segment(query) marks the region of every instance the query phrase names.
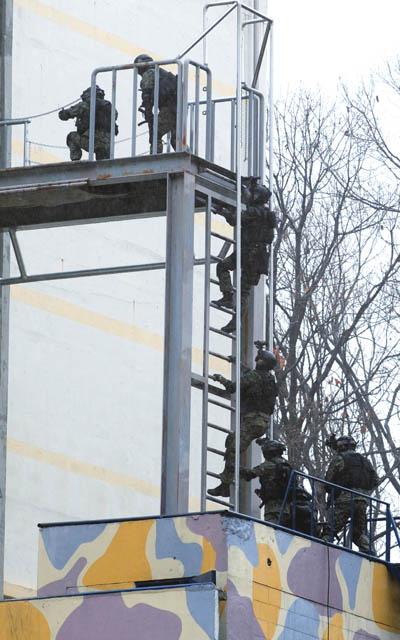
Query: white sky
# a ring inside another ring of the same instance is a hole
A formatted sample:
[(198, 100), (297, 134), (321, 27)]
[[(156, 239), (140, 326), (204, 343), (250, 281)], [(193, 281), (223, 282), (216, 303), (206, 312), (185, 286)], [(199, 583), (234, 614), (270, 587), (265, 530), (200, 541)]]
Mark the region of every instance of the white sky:
[(395, 58), (399, 54), (400, 0), (381, 0), (377, 2), (370, 0), (302, 0), (268, 0), (268, 14), (275, 20), (275, 83), (278, 92), (286, 91), (288, 84), (292, 89), (301, 82), (310, 87), (319, 85), (323, 91), (334, 92), (340, 77), (348, 83), (357, 83), (362, 76), (367, 77), (372, 70), (382, 67), (386, 60)]

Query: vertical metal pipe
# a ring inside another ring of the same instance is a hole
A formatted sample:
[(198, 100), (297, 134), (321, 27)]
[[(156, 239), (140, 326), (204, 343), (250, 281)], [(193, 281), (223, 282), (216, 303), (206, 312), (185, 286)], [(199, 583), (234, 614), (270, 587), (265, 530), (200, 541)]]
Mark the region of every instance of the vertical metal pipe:
[[(9, 314), (10, 292), (9, 286), (2, 286), (0, 293), (0, 599), (3, 599), (4, 591), (4, 554), (5, 532), (6, 502), (7, 433), (8, 397), (8, 364), (9, 342)], [(0, 5), (0, 120), (4, 120), (12, 117), (12, 48), (13, 26), (13, 0), (1, 0)], [(0, 168), (5, 168), (11, 165), (11, 147), (10, 128), (3, 126), (0, 130)], [(7, 278), (10, 272), (10, 242), (7, 234), (0, 232), (0, 276)]]
[[(270, 51), (269, 62), (269, 134), (268, 138), (269, 150), (269, 186), (271, 193), (270, 206), (272, 210), (274, 205), (273, 190), (273, 129), (274, 125), (273, 108), (273, 25), (271, 25), (269, 40)], [(270, 351), (273, 351), (274, 347), (274, 261), (273, 243), (270, 247), (269, 274), (269, 300), (268, 311), (269, 315), (268, 328), (268, 346)], [(271, 414), (270, 423), (270, 438), (274, 439), (274, 416)]]
[(194, 215), (195, 177), (187, 172), (167, 177), (167, 219), (164, 345), (163, 427), (161, 493), (161, 515), (168, 515), (187, 512), (189, 508), (190, 415), (191, 403), (192, 333), (193, 297), (194, 233)]
[[(207, 45), (206, 40), (207, 36), (206, 35), (203, 39), (203, 64), (206, 65), (207, 63), (206, 59), (207, 57)], [(206, 22), (207, 6), (203, 6), (203, 34), (206, 30)]]
[(211, 162), (214, 162), (215, 154), (215, 127), (216, 107), (216, 103), (212, 101), (211, 104), (211, 131), (210, 135), (211, 139), (211, 159), (210, 157)]
[(183, 69), (182, 101), (182, 125), (181, 148), (178, 148), (178, 150), (182, 151), (186, 150), (188, 143), (188, 133), (187, 129), (188, 115), (188, 92), (189, 74), (188, 61), (185, 61)]
[(201, 510), (205, 512), (206, 508), (207, 474), (207, 455), (208, 433), (208, 408), (209, 352), (210, 303), (210, 266), (211, 244), (211, 197), (207, 195), (207, 202), (205, 214), (205, 254), (204, 277), (204, 326), (203, 349), (203, 373), (204, 383), (202, 401), (202, 442), (201, 465)]
[(153, 118), (153, 136), (152, 153), (157, 155), (158, 151), (158, 145), (157, 141), (158, 135), (158, 126), (159, 104), (159, 84), (160, 68), (158, 64), (155, 64), (155, 74), (154, 95)]
[(236, 281), (236, 323), (235, 364), (236, 399), (235, 424), (235, 464), (234, 507), (236, 511), (240, 511), (239, 496), (240, 462), (240, 428), (241, 424), (240, 417), (241, 410), (240, 393), (241, 361), (241, 187), (242, 165), (241, 129), (242, 107), (242, 44), (241, 40), (242, 34), (242, 7), (241, 2), (237, 2), (236, 39), (236, 47), (237, 51), (236, 60), (236, 94), (237, 110), (236, 133), (236, 272), (237, 276)]
[(369, 498), (369, 532), (368, 530), (369, 536), (369, 553), (372, 554), (372, 500), (373, 499)]
[[(259, 98), (256, 94), (254, 97), (253, 110), (253, 152), (252, 156), (253, 170), (255, 176), (260, 176), (261, 178), (261, 173), (259, 163), (259, 149), (262, 143), (260, 134), (259, 129)], [(259, 180), (262, 182), (262, 179)]]
[(113, 68), (112, 75), (112, 84), (111, 107), (111, 111), (110, 134), (110, 159), (114, 159), (115, 143), (115, 124), (116, 102), (116, 91), (117, 75), (117, 71)]
[(391, 517), (389, 504), (386, 504), (386, 515), (385, 513), (386, 521), (385, 544), (385, 558), (386, 562), (390, 562), (391, 550)]
[(254, 96), (253, 92), (249, 89), (248, 100), (248, 134), (247, 138), (248, 142), (247, 154), (248, 162), (248, 175), (254, 175), (253, 172), (253, 129), (254, 107)]
[(23, 165), (26, 166), (27, 164), (27, 122), (24, 122), (23, 125)]
[(230, 152), (230, 167), (231, 171), (235, 171), (235, 164), (236, 130), (236, 100), (232, 99), (230, 103), (231, 105), (231, 129)]
[(189, 104), (189, 142), (190, 152), (193, 153), (194, 151), (194, 126), (195, 128), (194, 119), (195, 113), (193, 104)]
[(89, 128), (89, 160), (94, 160), (95, 133), (96, 104), (96, 87), (97, 73), (95, 70), (91, 75), (91, 90), (90, 105)]
[[(177, 77), (177, 109), (176, 132), (176, 151), (183, 151), (183, 137), (184, 115), (184, 109), (187, 109), (186, 103), (184, 103), (184, 95), (183, 88), (184, 76), (182, 64), (179, 60), (178, 62)], [(187, 111), (185, 117), (185, 122), (187, 117)]]
[(206, 144), (205, 155), (206, 159), (212, 161), (212, 124), (213, 114), (212, 91), (212, 81), (211, 74), (208, 70), (206, 76), (207, 80), (206, 91), (207, 91), (206, 96), (207, 103), (206, 108)]
[(200, 115), (200, 108), (199, 104), (200, 96), (200, 68), (196, 64), (195, 77), (195, 138), (194, 151), (195, 155), (199, 155), (199, 137)]
[(136, 156), (136, 141), (137, 119), (137, 102), (138, 80), (138, 74), (136, 66), (133, 70), (132, 96), (132, 112), (131, 143), (131, 156), (134, 157)]

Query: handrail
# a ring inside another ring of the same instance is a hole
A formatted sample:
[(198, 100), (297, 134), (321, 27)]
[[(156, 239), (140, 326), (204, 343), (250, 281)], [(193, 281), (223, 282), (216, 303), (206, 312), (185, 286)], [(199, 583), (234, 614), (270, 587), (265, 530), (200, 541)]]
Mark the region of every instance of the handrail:
[[(292, 470), (289, 477), (280, 511), (278, 524), (282, 525), (286, 507), (290, 504), (291, 520), (291, 530), (298, 531), (296, 520), (296, 498), (297, 478), (305, 479), (309, 481), (311, 485), (310, 524), (310, 531), (304, 532), (312, 537), (320, 538), (314, 530), (316, 522), (315, 518), (318, 511), (316, 507), (316, 491), (315, 484), (318, 483), (326, 489), (327, 487), (350, 495), (350, 507), (348, 537), (352, 547), (354, 497), (361, 497), (368, 502), (367, 532), (369, 541), (369, 551), (366, 555), (376, 556), (372, 545), (377, 538), (373, 536), (373, 523), (386, 522), (385, 531), (379, 533), (379, 537), (385, 536), (385, 551), (380, 555), (385, 555), (386, 562), (390, 562), (391, 549), (396, 547), (400, 548), (400, 534), (397, 527), (388, 502), (361, 492), (296, 470)], [(324, 537), (329, 535), (329, 541), (333, 544), (335, 504), (335, 491), (331, 491), (330, 517), (318, 523), (324, 532)], [(397, 544), (393, 546), (391, 542), (392, 529), (394, 532)], [(343, 546), (346, 546), (346, 523), (344, 529)], [(375, 517), (372, 512), (374, 507), (376, 515)], [(384, 517), (379, 517), (380, 512)]]

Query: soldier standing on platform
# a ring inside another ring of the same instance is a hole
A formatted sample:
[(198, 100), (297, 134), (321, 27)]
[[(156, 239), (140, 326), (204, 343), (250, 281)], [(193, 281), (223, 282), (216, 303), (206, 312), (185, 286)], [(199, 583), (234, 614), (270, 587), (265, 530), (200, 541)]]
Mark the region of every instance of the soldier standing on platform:
[[(256, 364), (255, 370), (248, 370), (242, 374), (240, 382), (241, 416), (240, 445), (240, 454), (244, 453), (253, 440), (265, 435), (268, 427), (268, 419), (273, 412), (278, 390), (274, 375), (270, 372), (275, 368), (277, 362), (275, 356), (262, 348), (263, 343), (255, 343), (259, 350), (255, 360)], [(231, 433), (226, 437), (225, 467), (220, 476), (221, 484), (207, 492), (213, 496), (230, 496), (230, 485), (233, 481), (235, 462), (235, 434)], [(236, 384), (216, 373), (212, 378), (224, 385), (229, 394), (234, 394), (236, 390)]]
[(260, 488), (255, 491), (262, 501), (260, 506), (264, 506), (264, 519), (269, 522), (276, 523), (289, 527), (291, 526), (290, 507), (290, 501), (287, 500), (285, 506), (283, 504), (292, 468), (288, 461), (281, 456), (285, 452), (286, 448), (281, 442), (264, 438), (257, 441), (261, 446), (265, 461), (251, 469), (241, 469), (241, 477), (248, 481), (258, 477), (260, 481)]
[[(256, 286), (262, 274), (268, 275), (269, 249), (274, 237), (274, 230), (276, 226), (276, 217), (267, 204), (271, 196), (271, 192), (264, 186), (259, 184), (259, 178), (252, 177), (244, 181), (242, 198), (246, 205), (246, 211), (242, 213), (241, 264), (241, 314), (245, 311), (252, 286)], [(233, 253), (218, 263), (216, 268), (220, 289), (223, 295), (221, 299), (214, 301), (216, 305), (228, 308), (234, 308), (234, 292), (230, 272), (236, 270), (236, 250)], [(224, 216), (230, 225), (236, 226), (236, 213), (233, 207), (214, 208), (214, 211)], [(220, 329), (227, 333), (235, 332), (236, 322), (235, 315), (228, 324)]]
[[(82, 149), (89, 152), (89, 138), (90, 104), (91, 89), (89, 86), (81, 95), (82, 101), (66, 109), (61, 109), (58, 115), (61, 120), (65, 121), (69, 119), (75, 118), (76, 131), (70, 132), (67, 137), (66, 142), (70, 150), (70, 160), (75, 161), (81, 160), (82, 154)], [(108, 159), (110, 154), (111, 111), (112, 109), (111, 103), (104, 99), (105, 94), (103, 90), (96, 85), (95, 139), (94, 142), (94, 149), (97, 160)], [(114, 122), (115, 130), (115, 135), (118, 135), (118, 126)], [(115, 121), (117, 118), (118, 114), (115, 110)]]
[[(157, 154), (163, 153), (163, 146), (162, 139), (165, 134), (171, 132), (171, 144), (174, 150), (176, 149), (176, 129), (177, 107), (177, 76), (160, 68), (159, 73), (158, 125), (157, 130)], [(144, 122), (147, 122), (149, 129), (149, 134), (150, 154), (152, 153), (153, 137), (155, 70), (154, 66), (138, 66), (138, 73), (141, 77), (140, 89), (142, 93), (142, 103), (138, 110), (144, 114)], [(154, 62), (152, 58), (144, 53), (135, 58), (134, 63), (145, 63)]]
[(372, 465), (366, 457), (356, 452), (357, 442), (350, 436), (342, 436), (337, 439), (333, 436), (326, 442), (336, 453), (330, 463), (325, 478), (329, 482), (363, 493), (366, 497), (351, 494), (344, 490), (328, 487), (328, 525), (324, 533), (324, 540), (331, 541), (340, 531), (345, 529), (347, 522), (351, 520), (352, 541), (365, 553), (371, 553), (367, 531), (367, 513), (368, 497), (379, 484), (379, 479)]

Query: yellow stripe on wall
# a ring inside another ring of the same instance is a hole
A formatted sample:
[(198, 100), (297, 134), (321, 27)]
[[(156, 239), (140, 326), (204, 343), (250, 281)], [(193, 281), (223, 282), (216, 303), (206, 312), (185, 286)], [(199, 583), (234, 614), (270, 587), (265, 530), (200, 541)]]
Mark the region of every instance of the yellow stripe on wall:
[[(135, 45), (130, 41), (117, 35), (102, 29), (90, 23), (77, 18), (60, 10), (50, 6), (38, 0), (14, 0), (15, 5), (22, 7), (31, 11), (37, 15), (81, 35), (125, 54), (131, 59), (143, 52), (143, 48)], [(215, 91), (221, 95), (233, 95), (235, 89), (232, 85), (213, 79), (213, 87)], [(164, 58), (159, 53), (145, 49), (147, 53), (157, 60)]]
[(155, 484), (130, 475), (113, 471), (107, 468), (85, 462), (61, 453), (58, 453), (43, 449), (32, 444), (20, 441), (12, 438), (7, 438), (7, 447), (9, 452), (34, 460), (41, 463), (45, 463), (67, 472), (84, 476), (93, 479), (102, 481), (108, 484), (133, 490), (145, 495), (153, 497), (158, 497), (160, 493), (160, 486)]

